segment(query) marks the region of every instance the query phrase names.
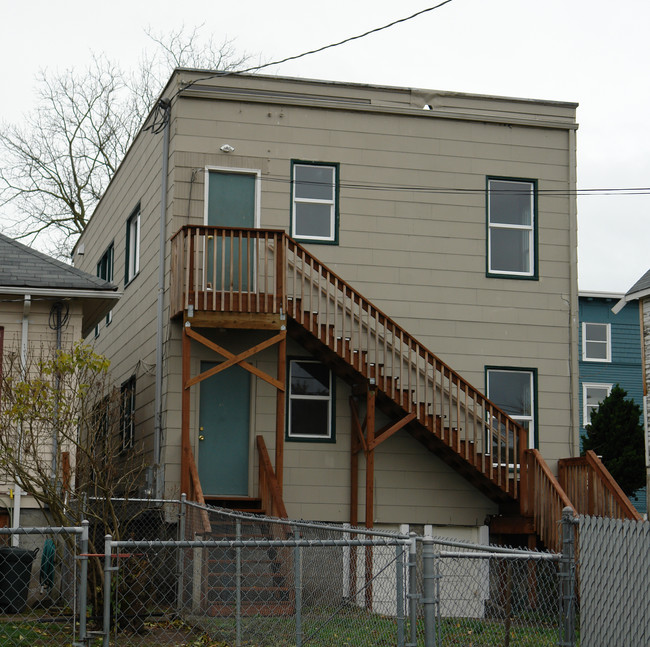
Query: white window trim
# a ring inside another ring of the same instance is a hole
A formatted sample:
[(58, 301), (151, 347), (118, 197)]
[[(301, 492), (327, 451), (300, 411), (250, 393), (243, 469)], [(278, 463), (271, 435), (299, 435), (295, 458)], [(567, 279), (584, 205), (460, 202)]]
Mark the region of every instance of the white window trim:
[(584, 428), (591, 423), (590, 418), (587, 409), (587, 390), (590, 388), (598, 388), (607, 390), (607, 398), (611, 393), (614, 384), (606, 383), (583, 383), (582, 402), (582, 428)]
[(261, 170), (258, 169), (217, 166), (210, 165), (205, 167), (204, 196), (204, 210), (203, 225), (208, 225), (209, 188), (208, 173), (215, 172), (252, 175), (255, 179), (255, 199), (254, 228), (260, 229), (261, 181)]
[[(291, 230), (294, 237), (299, 240), (321, 241), (328, 242), (335, 242), (337, 234), (336, 229), (336, 196), (338, 177), (337, 168), (334, 164), (322, 163), (307, 164), (298, 162), (295, 162), (292, 167), (292, 219)], [(295, 197), (295, 186), (296, 184), (295, 175), (297, 167), (310, 168), (328, 168), (332, 170), (332, 200), (304, 198)], [(296, 203), (310, 204), (320, 204), (329, 205), (330, 209), (330, 236), (315, 236), (296, 234)]]
[[(586, 362), (612, 362), (611, 358), (612, 354), (611, 349), (611, 323), (591, 322), (582, 322), (582, 360)], [(597, 340), (590, 340), (594, 343), (606, 343), (606, 358), (591, 358), (587, 357), (587, 338), (586, 333), (587, 325), (606, 326), (606, 342), (601, 342)]]
[[(530, 180), (525, 180), (501, 178), (488, 178), (488, 185), (487, 207), (488, 217), (488, 240), (487, 244), (488, 254), (488, 275), (532, 277), (535, 276), (535, 221), (536, 217), (535, 208), (535, 183)], [(531, 221), (530, 225), (523, 225), (496, 223), (491, 223), (491, 202), (490, 198), (491, 186), (493, 182), (497, 182), (518, 183), (530, 187), (531, 211)], [(496, 229), (521, 230), (528, 230), (529, 244), (529, 271), (523, 272), (494, 269), (492, 266), (492, 231)]]
[[(333, 436), (332, 431), (333, 403), (332, 393), (333, 383), (333, 375), (331, 369), (328, 368), (329, 380), (329, 396), (305, 395), (293, 395), (291, 389), (291, 377), (293, 364), (303, 363), (323, 364), (317, 360), (296, 358), (289, 361), (288, 390), (288, 412), (287, 437), (291, 439), (316, 440), (323, 441), (332, 440)], [(328, 413), (327, 427), (328, 431), (327, 436), (318, 436), (307, 434), (302, 434), (292, 433), (292, 424), (291, 415), (292, 411), (291, 402), (294, 400), (326, 401), (330, 404), (327, 409)]]

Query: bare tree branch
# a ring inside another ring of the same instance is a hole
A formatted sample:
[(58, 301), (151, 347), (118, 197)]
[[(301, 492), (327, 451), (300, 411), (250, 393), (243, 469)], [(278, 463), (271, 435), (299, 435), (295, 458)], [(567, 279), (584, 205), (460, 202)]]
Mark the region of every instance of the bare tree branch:
[(157, 47), (153, 54), (145, 53), (135, 70), (125, 71), (103, 56), (95, 56), (85, 69), (69, 69), (62, 73), (42, 71), (38, 77), (39, 99), (37, 108), (23, 119), (22, 125), (8, 124), (0, 126), (0, 207), (5, 207), (2, 218), (9, 221), (8, 233), (31, 243), (38, 241), (46, 251), (67, 259), (79, 234), (84, 230), (93, 211), (174, 67), (232, 70), (245, 66), (251, 58), (246, 54), (238, 54), (231, 38), (216, 44), (212, 37), (202, 41), (199, 26), (190, 30), (183, 27), (168, 34), (146, 33)]

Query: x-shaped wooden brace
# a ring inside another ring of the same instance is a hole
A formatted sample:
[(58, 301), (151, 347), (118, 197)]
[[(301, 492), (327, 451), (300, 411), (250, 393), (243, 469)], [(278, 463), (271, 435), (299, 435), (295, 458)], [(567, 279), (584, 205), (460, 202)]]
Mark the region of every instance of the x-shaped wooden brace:
[(266, 340), (241, 353), (236, 355), (208, 339), (195, 331), (190, 326), (185, 326), (184, 331), (186, 335), (227, 359), (214, 367), (209, 369), (190, 379), (185, 383), (184, 388), (188, 389), (192, 386), (234, 365), (238, 365), (282, 391), (285, 391), (285, 385), (279, 381), (246, 361), (245, 360), (267, 348), (280, 342), (286, 338), (286, 330)]

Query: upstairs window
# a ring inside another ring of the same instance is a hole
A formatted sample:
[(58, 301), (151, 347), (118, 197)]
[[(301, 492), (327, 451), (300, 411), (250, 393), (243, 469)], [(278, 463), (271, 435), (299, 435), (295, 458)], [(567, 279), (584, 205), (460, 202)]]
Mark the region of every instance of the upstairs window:
[(582, 335), (582, 357), (583, 361), (611, 362), (611, 329), (610, 324), (598, 323), (591, 323), (583, 322)]
[(293, 237), (310, 242), (338, 243), (338, 165), (300, 162), (292, 162), (292, 219), (291, 228)]
[(330, 370), (323, 364), (317, 361), (309, 360), (291, 360), (289, 364), (288, 432), (287, 437), (294, 440), (313, 440), (328, 441), (334, 439), (333, 430), (333, 418), (332, 375)]
[(140, 207), (139, 204), (127, 220), (126, 231), (125, 268), (125, 285), (129, 283), (139, 272), (140, 238)]
[(120, 423), (121, 445), (123, 450), (133, 447), (135, 434), (135, 402), (136, 380), (134, 375), (128, 380), (122, 384), (121, 388), (120, 417)]
[(523, 278), (536, 278), (536, 182), (531, 180), (522, 180), (499, 178), (488, 178), (487, 221), (487, 276)]
[[(97, 264), (97, 276), (102, 279), (109, 282), (113, 282), (113, 267), (114, 249), (112, 242), (104, 253)], [(106, 316), (105, 321), (107, 326), (111, 323), (112, 317), (112, 309)], [(95, 336), (99, 336), (99, 326), (95, 326)]]
[(597, 410), (601, 402), (611, 394), (612, 384), (595, 384), (583, 383), (583, 428), (591, 424), (591, 415), (593, 411)]

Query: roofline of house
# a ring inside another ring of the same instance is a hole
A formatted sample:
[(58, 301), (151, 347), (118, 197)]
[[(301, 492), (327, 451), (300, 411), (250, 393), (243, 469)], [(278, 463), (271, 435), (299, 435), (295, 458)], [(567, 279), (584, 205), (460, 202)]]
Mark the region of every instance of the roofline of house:
[(119, 300), (123, 294), (115, 289), (99, 289), (95, 290), (67, 288), (40, 288), (25, 286), (4, 286), (0, 285), (0, 294), (10, 294), (51, 297), (68, 298), (95, 298)]
[(590, 291), (579, 291), (578, 295), (579, 297), (594, 298), (607, 298), (619, 300), (625, 295), (625, 293), (619, 292), (612, 292)]
[(376, 84), (346, 81), (337, 81), (307, 77), (300, 77), (252, 73), (230, 72), (226, 74), (204, 69), (176, 67), (162, 93), (163, 95), (174, 75), (178, 73), (188, 73), (205, 75), (205, 81), (221, 76), (248, 77), (267, 80), (337, 87), (347, 87), (366, 88), (371, 90), (390, 91), (405, 91), (432, 94), (436, 96), (463, 97), (485, 100), (496, 100), (520, 103), (546, 105), (574, 109), (578, 107), (580, 103), (568, 101), (553, 100), (474, 93), (407, 86)]

